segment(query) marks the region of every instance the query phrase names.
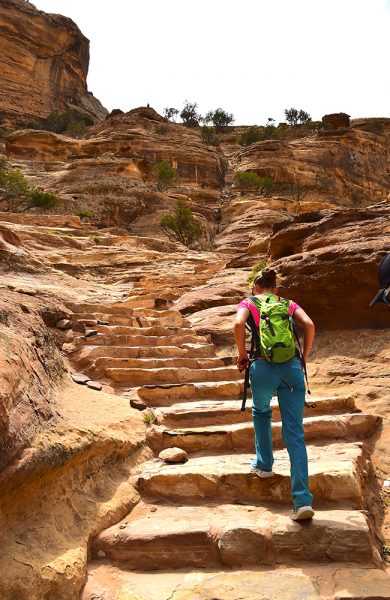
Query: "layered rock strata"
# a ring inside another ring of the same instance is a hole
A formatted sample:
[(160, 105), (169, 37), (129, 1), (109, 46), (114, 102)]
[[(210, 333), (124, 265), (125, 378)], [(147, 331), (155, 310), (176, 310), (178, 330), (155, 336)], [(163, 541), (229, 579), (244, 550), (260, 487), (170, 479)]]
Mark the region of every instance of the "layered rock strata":
[(89, 43), (72, 20), (60, 15), (48, 14), (35, 8), (34, 5), (24, 0), (0, 0), (0, 27), (2, 34), (0, 42), (0, 68), (1, 72), (0, 91), (1, 116), (0, 125), (6, 126), (40, 120), (47, 116), (53, 109), (75, 108), (95, 120), (101, 120), (108, 112), (87, 89), (86, 80), (89, 63)]

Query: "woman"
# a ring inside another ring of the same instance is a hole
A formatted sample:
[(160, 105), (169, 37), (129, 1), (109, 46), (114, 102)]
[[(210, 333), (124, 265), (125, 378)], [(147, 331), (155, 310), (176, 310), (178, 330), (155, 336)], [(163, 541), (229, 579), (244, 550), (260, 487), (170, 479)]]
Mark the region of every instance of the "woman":
[[(273, 463), (271, 418), (272, 414), (270, 403), (275, 389), (277, 392), (282, 422), (282, 436), (289, 454), (291, 467), (291, 481), (294, 509), (290, 515), (294, 521), (310, 519), (315, 515), (311, 505), (313, 497), (308, 488), (308, 464), (303, 427), (303, 415), (305, 399), (305, 389), (304, 376), (300, 360), (297, 356), (283, 363), (271, 363), (262, 357), (254, 360), (250, 368), (250, 374), (253, 406), (252, 410), (255, 432), (256, 459), (252, 463), (252, 469), (262, 478), (273, 476), (272, 467)], [(251, 313), (258, 329), (261, 318), (256, 307), (249, 299), (245, 299), (238, 306), (234, 332), (238, 350), (237, 366), (240, 371), (246, 367), (249, 359), (245, 347), (245, 325)], [(276, 272), (271, 269), (264, 269), (261, 274), (255, 278), (252, 293), (260, 299), (271, 302), (279, 299), (276, 288)], [(291, 300), (289, 307), (291, 317), (302, 326), (304, 331), (303, 358), (306, 363), (314, 338), (315, 330), (313, 322), (301, 307)]]

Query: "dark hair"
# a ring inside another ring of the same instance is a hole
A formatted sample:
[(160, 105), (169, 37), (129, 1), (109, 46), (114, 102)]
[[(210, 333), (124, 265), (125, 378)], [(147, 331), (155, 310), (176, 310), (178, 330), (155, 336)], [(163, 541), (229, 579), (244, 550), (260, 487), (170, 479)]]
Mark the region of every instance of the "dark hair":
[(272, 288), (276, 287), (276, 272), (272, 269), (266, 268), (262, 270), (261, 274), (256, 277), (253, 282), (253, 285), (258, 285), (264, 288)]

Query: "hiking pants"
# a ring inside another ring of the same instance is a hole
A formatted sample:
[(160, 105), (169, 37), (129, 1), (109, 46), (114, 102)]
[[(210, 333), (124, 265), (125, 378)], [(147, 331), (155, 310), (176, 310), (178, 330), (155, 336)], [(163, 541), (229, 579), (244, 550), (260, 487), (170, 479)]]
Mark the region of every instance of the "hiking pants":
[(265, 360), (257, 360), (252, 363), (250, 373), (253, 406), (252, 410), (255, 433), (256, 460), (252, 464), (257, 468), (270, 472), (274, 461), (272, 449), (272, 434), (271, 423), (272, 411), (270, 407), (270, 402), (275, 390), (277, 391), (282, 423), (282, 436), (289, 454), (291, 469), (291, 483), (293, 499), (295, 509), (312, 504), (313, 497), (308, 488), (308, 462), (303, 429), (303, 416), (305, 397), (305, 389), (304, 376), (299, 358), (295, 357), (285, 363), (269, 363)]

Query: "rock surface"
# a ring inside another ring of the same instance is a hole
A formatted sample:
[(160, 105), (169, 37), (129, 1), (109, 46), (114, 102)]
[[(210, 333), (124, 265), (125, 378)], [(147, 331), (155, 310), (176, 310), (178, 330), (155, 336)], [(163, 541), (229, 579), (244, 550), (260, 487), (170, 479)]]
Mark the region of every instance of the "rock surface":
[(188, 457), (186, 452), (180, 448), (175, 447), (164, 450), (159, 453), (159, 458), (167, 463), (182, 463), (187, 461)]
[(87, 89), (86, 80), (89, 63), (89, 43), (72, 20), (60, 15), (49, 14), (36, 9), (34, 5), (24, 0), (0, 0), (0, 26), (2, 33), (0, 44), (0, 67), (2, 74), (0, 86), (0, 101), (2, 109), (0, 125), (4, 126), (25, 124), (31, 121), (39, 121), (46, 116), (54, 109), (75, 108), (97, 120), (103, 119), (108, 112)]

